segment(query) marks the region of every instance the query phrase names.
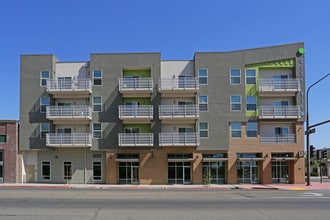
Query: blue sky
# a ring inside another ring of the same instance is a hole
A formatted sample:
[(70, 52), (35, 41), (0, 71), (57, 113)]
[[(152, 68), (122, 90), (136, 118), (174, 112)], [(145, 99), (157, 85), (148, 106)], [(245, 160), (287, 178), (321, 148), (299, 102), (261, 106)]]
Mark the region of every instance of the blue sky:
[[(326, 53), (330, 48), (330, 18), (329, 13), (330, 1), (325, 0), (313, 1), (291, 0), (182, 0), (97, 0), (93, 1), (81, 0), (58, 0), (54, 1), (36, 0), (2, 0), (0, 12), (1, 36), (1, 84), (0, 91), (2, 102), (0, 110), (0, 119), (19, 119), (19, 67), (21, 54), (50, 53), (56, 54), (60, 61), (88, 61), (90, 53), (99, 52), (161, 52), (163, 60), (183, 60), (192, 59), (194, 52), (211, 51), (229, 51), (284, 44), (299, 42), (305, 42), (306, 60), (306, 78), (308, 86), (326, 74), (330, 72), (330, 56)], [(330, 76), (312, 89), (309, 97), (310, 115), (310, 125), (330, 119)], [(317, 128), (317, 133), (311, 136), (311, 143), (318, 148), (329, 147), (330, 124), (326, 124)]]

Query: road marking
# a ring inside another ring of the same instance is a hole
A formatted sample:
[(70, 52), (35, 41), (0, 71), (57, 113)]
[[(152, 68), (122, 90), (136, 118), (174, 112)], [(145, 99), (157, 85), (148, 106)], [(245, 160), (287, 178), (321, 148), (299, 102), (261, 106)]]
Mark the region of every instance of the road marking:
[(304, 197), (321, 197), (324, 195), (320, 193), (303, 193), (299, 196)]

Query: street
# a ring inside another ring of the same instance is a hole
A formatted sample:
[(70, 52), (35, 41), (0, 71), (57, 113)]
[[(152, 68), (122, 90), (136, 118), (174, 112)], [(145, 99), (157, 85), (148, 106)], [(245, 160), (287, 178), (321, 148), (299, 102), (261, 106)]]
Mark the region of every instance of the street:
[(317, 216), (317, 220), (329, 219), (330, 194), (330, 190), (310, 191), (259, 190), (163, 190), (159, 189), (153, 190), (138, 190), (134, 189), (126, 190), (98, 190), (76, 189), (0, 189), (0, 220), (6, 220), (31, 219), (35, 220), (42, 219), (96, 220), (109, 219), (182, 219), (254, 219), (313, 219)]

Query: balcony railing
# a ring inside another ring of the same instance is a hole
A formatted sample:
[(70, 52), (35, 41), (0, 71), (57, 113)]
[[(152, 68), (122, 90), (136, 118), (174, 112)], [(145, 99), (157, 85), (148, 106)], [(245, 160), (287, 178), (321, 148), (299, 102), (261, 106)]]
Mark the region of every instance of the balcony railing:
[(46, 111), (46, 115), (47, 119), (53, 120), (56, 119), (87, 119), (91, 120), (92, 116), (92, 111), (90, 106), (47, 106)]
[(158, 86), (158, 91), (161, 92), (169, 92), (173, 91), (174, 92), (180, 91), (185, 92), (197, 92), (199, 89), (199, 82), (198, 78), (192, 77), (188, 77), (184, 78), (163, 78), (159, 79)]
[(261, 136), (261, 143), (264, 144), (289, 144), (296, 143), (296, 135), (294, 134), (289, 134), (285, 135), (273, 136), (269, 137)]
[(301, 89), (301, 84), (299, 79), (284, 79), (280, 80), (268, 79), (261, 79), (258, 84), (259, 86), (259, 92), (271, 92), (276, 91), (280, 92), (291, 91), (300, 91)]
[(259, 109), (259, 118), (264, 119), (284, 119), (288, 118), (293, 119), (297, 119), (301, 117), (301, 110), (299, 106), (260, 106)]
[(120, 92), (131, 91), (143, 91), (152, 92), (153, 88), (153, 82), (152, 78), (120, 78), (119, 81), (119, 90)]
[(159, 134), (159, 145), (162, 146), (199, 146), (200, 142), (199, 134), (197, 133), (192, 132), (180, 133), (165, 133), (163, 132)]
[(153, 133), (119, 133), (118, 136), (118, 144), (123, 147), (126, 146), (130, 147), (135, 146), (145, 147), (149, 147), (154, 145), (154, 138)]
[(87, 133), (73, 133), (69, 134), (65, 133), (49, 133), (51, 134), (46, 134), (46, 144), (47, 146), (56, 147), (91, 147), (92, 145), (92, 138), (91, 134)]
[(62, 91), (66, 92), (71, 91), (91, 91), (92, 89), (92, 87), (91, 80), (87, 78), (82, 78), (80, 79), (65, 80), (55, 79), (51, 80), (47, 80), (47, 84), (46, 88), (48, 92), (58, 92)]
[(119, 118), (122, 119), (153, 119), (153, 106), (149, 105), (134, 106), (128, 105), (120, 105), (119, 108)]
[(170, 119), (177, 118), (190, 118), (197, 119), (199, 116), (199, 107), (195, 105), (160, 105), (159, 108), (159, 115), (160, 119), (167, 118), (172, 118)]

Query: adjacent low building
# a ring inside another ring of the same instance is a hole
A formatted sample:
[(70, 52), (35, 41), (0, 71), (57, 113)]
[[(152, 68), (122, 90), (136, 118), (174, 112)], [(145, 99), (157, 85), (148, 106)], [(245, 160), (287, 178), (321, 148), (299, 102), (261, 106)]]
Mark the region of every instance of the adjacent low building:
[(145, 184), (199, 184), (210, 182), (215, 184), (258, 183), (304, 183), (304, 119), (305, 65), (303, 43), (292, 44), (229, 52), (195, 52), (193, 60), (161, 60), (161, 53), (104, 53), (90, 54), (90, 61), (74, 62), (60, 62), (53, 54), (21, 55), (20, 100), (20, 149), (22, 153), (27, 182), (68, 183)]

